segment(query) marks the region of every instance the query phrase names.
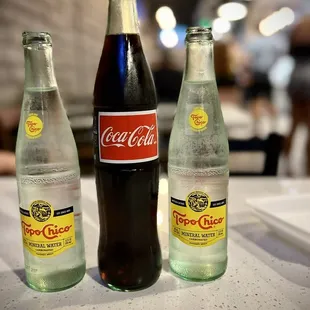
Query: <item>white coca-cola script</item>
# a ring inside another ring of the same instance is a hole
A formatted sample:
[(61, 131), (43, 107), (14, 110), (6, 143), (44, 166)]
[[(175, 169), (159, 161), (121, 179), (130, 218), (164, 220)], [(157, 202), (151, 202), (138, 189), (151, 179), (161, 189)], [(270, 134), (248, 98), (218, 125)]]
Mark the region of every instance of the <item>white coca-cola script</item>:
[(131, 132), (117, 132), (119, 131), (114, 132), (112, 126), (106, 128), (103, 132), (100, 139), (102, 147), (118, 147), (118, 148), (127, 146), (132, 148), (133, 147), (147, 146), (152, 145), (158, 143), (156, 142), (154, 129), (157, 128), (153, 125), (149, 126), (143, 125), (145, 126), (140, 126), (135, 129)]

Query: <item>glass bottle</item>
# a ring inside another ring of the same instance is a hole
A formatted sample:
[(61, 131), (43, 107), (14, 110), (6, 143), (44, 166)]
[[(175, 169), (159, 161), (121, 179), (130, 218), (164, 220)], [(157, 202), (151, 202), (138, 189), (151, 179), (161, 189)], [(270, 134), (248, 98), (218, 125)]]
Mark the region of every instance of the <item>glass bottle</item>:
[(227, 209), (228, 179), (229, 175), (228, 164), (229, 147), (219, 99), (214, 70), (212, 33), (209, 28), (192, 27), (187, 30), (186, 42), (187, 54), (185, 70), (169, 145), (168, 167), (169, 187), (170, 219), (170, 235), (169, 258), (171, 270), (183, 279), (198, 281), (207, 281), (215, 279), (224, 274), (227, 264)]
[(98, 263), (100, 275), (104, 284), (113, 290), (130, 291), (143, 289), (155, 283), (160, 276), (162, 264), (161, 253), (157, 229), (157, 213), (159, 170), (158, 147), (157, 110), (157, 101), (155, 88), (151, 72), (143, 51), (139, 33), (136, 0), (110, 0), (107, 32), (97, 74), (94, 90), (94, 124), (93, 122), (95, 169), (100, 228), (100, 236), (98, 248)]
[(23, 32), (23, 42), (25, 61), (25, 77), (24, 94), (21, 112), (16, 149), (17, 182), (19, 198), (26, 278), (30, 287), (39, 291), (58, 291), (71, 287), (80, 281), (85, 273), (85, 259), (82, 220), (80, 178), (80, 172), (77, 149), (73, 135), (59, 92), (54, 72), (52, 56), (52, 43), (51, 36), (45, 32)]

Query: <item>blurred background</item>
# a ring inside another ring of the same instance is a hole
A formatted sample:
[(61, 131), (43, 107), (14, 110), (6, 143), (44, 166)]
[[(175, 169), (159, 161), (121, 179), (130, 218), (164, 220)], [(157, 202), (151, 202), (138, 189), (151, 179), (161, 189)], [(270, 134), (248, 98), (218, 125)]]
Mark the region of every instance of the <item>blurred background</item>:
[[(310, 126), (310, 0), (258, 0), (236, 1), (212, 0), (137, 0), (141, 34), (145, 52), (153, 72), (159, 99), (160, 156), (164, 172), (166, 168), (168, 142), (182, 79), (185, 56), (185, 31), (188, 26), (199, 25), (212, 27), (215, 41), (215, 68), (223, 112), (231, 147), (230, 168), (234, 175), (276, 175), (297, 177), (310, 175), (310, 137), (308, 133)], [(92, 174), (92, 94), (95, 77), (104, 39), (107, 20), (107, 0), (90, 0), (86, 1), (70, 0), (0, 0), (0, 134), (0, 147), (3, 161), (9, 163), (3, 173), (14, 174), (14, 151), (23, 93), (24, 63), (20, 34), (25, 30), (50, 32), (53, 38), (54, 60), (56, 76), (77, 144), (83, 174)]]

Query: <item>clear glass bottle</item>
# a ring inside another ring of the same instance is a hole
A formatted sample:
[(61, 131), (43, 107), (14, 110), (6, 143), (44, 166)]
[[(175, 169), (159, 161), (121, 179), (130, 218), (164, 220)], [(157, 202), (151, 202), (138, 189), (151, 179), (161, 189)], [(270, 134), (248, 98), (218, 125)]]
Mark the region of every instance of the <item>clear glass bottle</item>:
[(186, 66), (169, 145), (168, 173), (169, 179), (170, 229), (170, 243), (169, 260), (172, 271), (183, 279), (199, 281), (207, 281), (215, 279), (224, 274), (227, 264), (227, 209), (228, 179), (229, 175), (228, 164), (229, 147), (219, 99), (214, 70), (212, 32), (207, 28), (193, 27), (188, 29), (186, 39), (187, 53)]
[(81, 280), (85, 273), (85, 258), (81, 206), (80, 173), (77, 150), (73, 135), (58, 89), (54, 73), (52, 57), (52, 45), (51, 36), (44, 32), (23, 32), (23, 43), (25, 59), (25, 77), (24, 94), (18, 133), (16, 149), (16, 157), (17, 179), (26, 275), (27, 281), (31, 288), (41, 291), (58, 291), (72, 286)]

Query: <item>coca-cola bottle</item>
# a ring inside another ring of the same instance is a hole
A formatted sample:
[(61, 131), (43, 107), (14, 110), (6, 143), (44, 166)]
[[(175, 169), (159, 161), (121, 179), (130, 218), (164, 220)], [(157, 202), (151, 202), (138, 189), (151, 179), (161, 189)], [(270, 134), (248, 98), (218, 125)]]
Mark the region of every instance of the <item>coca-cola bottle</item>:
[(155, 283), (160, 275), (162, 263), (157, 230), (157, 211), (159, 168), (158, 154), (157, 101), (153, 79), (147, 62), (143, 52), (139, 34), (136, 4), (135, 0), (110, 0), (107, 32), (97, 74), (94, 90), (94, 152), (96, 180), (100, 226), (100, 237), (98, 251), (98, 260), (100, 275), (105, 285), (114, 290), (127, 291), (143, 289)]

